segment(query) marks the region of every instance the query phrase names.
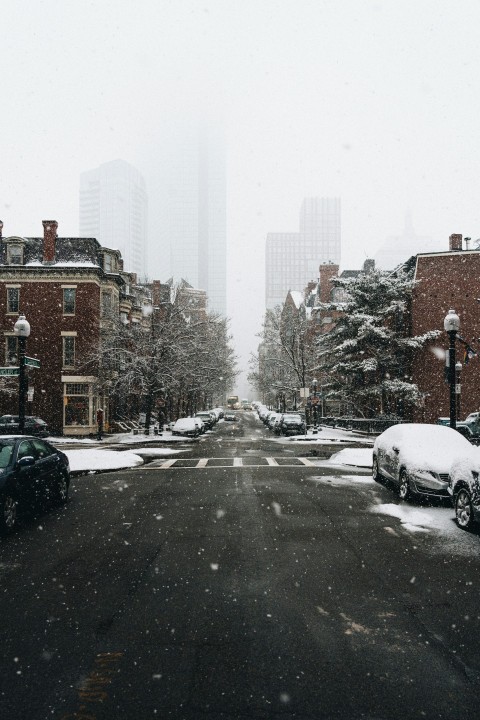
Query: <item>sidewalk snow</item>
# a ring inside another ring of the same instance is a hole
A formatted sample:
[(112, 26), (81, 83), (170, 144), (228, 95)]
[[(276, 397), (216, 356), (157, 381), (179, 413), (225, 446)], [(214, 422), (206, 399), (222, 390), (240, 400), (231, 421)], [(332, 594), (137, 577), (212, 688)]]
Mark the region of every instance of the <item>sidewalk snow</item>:
[(335, 454), (330, 457), (329, 462), (336, 465), (345, 465), (371, 469), (373, 461), (372, 453), (372, 449), (352, 448), (344, 449)]
[(54, 445), (59, 447), (63, 444), (77, 444), (83, 446), (93, 445), (98, 446), (99, 442), (103, 443), (107, 446), (120, 444), (124, 445), (143, 443), (178, 443), (195, 442), (195, 439), (183, 436), (173, 436), (170, 431), (165, 431), (159, 435), (145, 435), (141, 432), (135, 435), (132, 433), (123, 433), (108, 435), (104, 435), (101, 441), (94, 437), (53, 437), (46, 438)]
[(373, 446), (375, 438), (355, 433), (351, 431), (338, 428), (332, 428), (324, 426), (318, 428), (317, 434), (310, 430), (305, 435), (299, 435), (284, 437), (272, 437), (272, 441), (280, 443), (287, 443), (304, 444), (309, 446), (326, 444), (331, 445), (337, 444), (342, 445), (346, 445), (352, 443), (360, 443)]
[(143, 459), (138, 455), (131, 452), (116, 451), (112, 451), (105, 449), (74, 449), (64, 451), (69, 460), (71, 472), (75, 473), (86, 472), (92, 472), (123, 469), (137, 466), (143, 464)]

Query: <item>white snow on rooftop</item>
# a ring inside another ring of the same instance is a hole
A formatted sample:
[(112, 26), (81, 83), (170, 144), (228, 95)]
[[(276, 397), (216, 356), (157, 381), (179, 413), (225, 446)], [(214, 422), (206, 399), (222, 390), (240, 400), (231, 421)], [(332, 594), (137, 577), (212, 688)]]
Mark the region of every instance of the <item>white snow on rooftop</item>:
[(304, 297), (303, 294), (299, 291), (290, 291), (290, 294), (297, 308), (298, 310), (304, 301)]
[[(49, 268), (54, 267), (92, 267), (99, 268), (100, 266), (96, 263), (89, 261), (66, 261), (62, 262), (56, 262), (48, 265)], [(25, 264), (30, 267), (46, 267), (44, 263), (40, 261), (32, 261)]]

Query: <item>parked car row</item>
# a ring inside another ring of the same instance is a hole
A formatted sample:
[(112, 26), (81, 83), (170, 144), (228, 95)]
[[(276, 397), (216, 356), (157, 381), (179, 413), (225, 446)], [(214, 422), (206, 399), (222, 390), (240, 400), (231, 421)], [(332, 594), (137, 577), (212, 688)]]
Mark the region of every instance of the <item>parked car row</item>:
[(220, 419), (224, 417), (224, 412), (223, 408), (216, 408), (206, 411), (201, 411), (192, 416), (178, 419), (171, 427), (172, 434), (175, 436), (197, 437), (207, 431), (212, 429)]
[[(25, 421), (24, 434), (34, 435), (40, 437), (47, 437), (50, 433), (46, 422), (40, 418), (35, 416), (26, 416)], [(15, 434), (19, 431), (19, 415), (6, 415), (0, 416), (0, 435)]]
[(282, 412), (270, 411), (266, 406), (254, 401), (253, 406), (259, 417), (264, 423), (274, 434), (278, 436), (282, 435), (286, 436), (293, 435), (305, 435), (306, 431), (306, 423), (304, 414), (296, 411)]
[(460, 433), (441, 424), (433, 425), (412, 423), (395, 425), (378, 436), (374, 442), (372, 471), (374, 480), (379, 481), (384, 479), (393, 483), (397, 488), (401, 499), (405, 500), (422, 497), (452, 499), (457, 523), (462, 529), (470, 529), (475, 522), (480, 520), (480, 448), (474, 446)]

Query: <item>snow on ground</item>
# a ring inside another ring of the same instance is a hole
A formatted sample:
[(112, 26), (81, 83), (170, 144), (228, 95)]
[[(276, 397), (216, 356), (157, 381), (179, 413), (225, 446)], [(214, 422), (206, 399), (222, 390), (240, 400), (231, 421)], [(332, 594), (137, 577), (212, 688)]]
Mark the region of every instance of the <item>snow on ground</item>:
[(191, 452), (191, 448), (180, 448), (182, 449), (174, 448), (163, 448), (145, 447), (143, 448), (136, 448), (134, 453), (141, 455), (148, 455), (148, 457), (170, 457), (173, 455), (187, 452)]
[(104, 443), (107, 445), (123, 444), (154, 443), (162, 442), (162, 443), (195, 442), (192, 438), (181, 436), (173, 436), (170, 431), (165, 431), (160, 435), (145, 435), (140, 432), (135, 435), (132, 433), (122, 433), (109, 435), (105, 435), (101, 441), (94, 437), (52, 437), (46, 438), (54, 445), (59, 447), (63, 444), (74, 445), (93, 445), (98, 446), (99, 442)]
[(445, 530), (448, 525), (452, 523), (452, 511), (448, 507), (448, 520), (439, 513), (432, 513), (431, 510), (442, 510), (445, 508), (421, 508), (406, 504), (385, 503), (385, 504), (375, 505), (372, 509), (372, 513), (387, 515), (399, 519), (404, 528), (413, 532), (423, 532), (427, 533), (434, 529), (441, 530)]
[(70, 463), (70, 470), (73, 472), (90, 472), (129, 468), (143, 464), (143, 459), (138, 455), (131, 452), (117, 451), (113, 451), (105, 449), (74, 449), (65, 451)]
[[(400, 528), (412, 534), (431, 534), (441, 538), (441, 542), (428, 547), (430, 553), (443, 554), (452, 557), (456, 555), (466, 557), (473, 554), (478, 555), (479, 549), (479, 537), (477, 533), (468, 533), (458, 528), (454, 519), (454, 512), (452, 507), (434, 506), (422, 508), (417, 506), (405, 503), (398, 504), (394, 503), (371, 505), (370, 512), (382, 515), (400, 520)], [(385, 525), (384, 530), (394, 536), (400, 537), (396, 523)]]
[(353, 485), (374, 485), (375, 483), (373, 479), (370, 475), (367, 476), (358, 474), (359, 475), (323, 476), (319, 476), (308, 478), (317, 485), (325, 484), (337, 487), (344, 487), (348, 484)]
[(366, 448), (348, 448), (340, 451), (331, 456), (329, 460), (330, 464), (352, 466), (371, 469), (373, 461), (372, 449)]
[(351, 431), (327, 427), (318, 428), (318, 432), (316, 435), (310, 430), (304, 435), (272, 437), (272, 441), (283, 444), (288, 443), (311, 445), (330, 445), (335, 444), (344, 445), (350, 443), (356, 443), (360, 442), (364, 444), (373, 445), (375, 438), (370, 437), (365, 435), (357, 434)]

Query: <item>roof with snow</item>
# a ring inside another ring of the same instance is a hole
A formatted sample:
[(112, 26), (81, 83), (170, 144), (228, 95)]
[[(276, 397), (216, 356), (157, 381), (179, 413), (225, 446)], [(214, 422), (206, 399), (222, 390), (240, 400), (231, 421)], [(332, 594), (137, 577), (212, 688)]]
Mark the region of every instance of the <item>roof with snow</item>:
[(304, 302), (304, 298), (303, 294), (299, 291), (291, 290), (290, 295), (296, 306), (298, 310)]

